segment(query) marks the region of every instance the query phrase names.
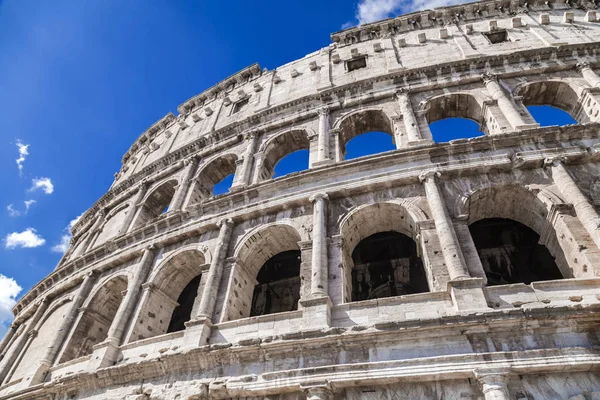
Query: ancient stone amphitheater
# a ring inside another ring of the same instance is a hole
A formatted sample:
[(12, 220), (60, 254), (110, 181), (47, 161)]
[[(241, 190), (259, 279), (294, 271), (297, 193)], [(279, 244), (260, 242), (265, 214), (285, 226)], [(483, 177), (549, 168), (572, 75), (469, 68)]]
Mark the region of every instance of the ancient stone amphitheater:
[[(334, 33), (330, 46), (269, 72), (254, 64), (180, 105), (178, 117), (170, 113), (150, 127), (131, 146), (110, 190), (91, 207), (74, 228), (72, 245), (54, 271), (25, 295), (14, 308), (15, 320), (0, 346), (0, 399), (391, 399), (600, 399), (600, 214), (600, 78), (593, 68), (600, 66), (600, 23), (593, 2), (565, 0), (527, 3), (515, 0), (481, 2), (414, 13)], [(484, 136), (435, 144), (428, 124), (451, 116), (475, 120)], [(396, 150), (345, 161), (346, 145), (354, 137), (370, 131), (384, 131), (393, 137)], [(540, 128), (526, 107), (545, 104), (567, 111), (578, 124)], [(273, 179), (275, 166), (284, 156), (300, 149), (309, 149), (309, 169)], [(214, 197), (213, 186), (231, 173), (235, 176), (229, 192)]]

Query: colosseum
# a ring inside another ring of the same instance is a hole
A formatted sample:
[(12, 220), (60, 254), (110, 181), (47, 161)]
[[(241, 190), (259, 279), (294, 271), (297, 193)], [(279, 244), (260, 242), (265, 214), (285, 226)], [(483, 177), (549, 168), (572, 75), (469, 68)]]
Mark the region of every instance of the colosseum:
[[(0, 399), (43, 400), (353, 399), (528, 400), (549, 399), (600, 400), (600, 75), (600, 20), (593, 2), (582, 0), (550, 1), (495, 0), (417, 12), (333, 33), (331, 45), (269, 72), (253, 64), (178, 106), (178, 115), (168, 114), (139, 136), (124, 156), (111, 188), (74, 225), (71, 246), (52, 273), (36, 285), (14, 307), (15, 320), (0, 345)], [(429, 126), (436, 121), (457, 116), (477, 122), (482, 136), (436, 144)], [(361, 134), (375, 131), (390, 134), (396, 149), (345, 161), (347, 142)], [(577, 124), (541, 127), (527, 107), (550, 105), (570, 114)], [(274, 178), (274, 167), (284, 156), (303, 149), (310, 153), (306, 170)], [(230, 190), (215, 197), (212, 187), (234, 173)]]

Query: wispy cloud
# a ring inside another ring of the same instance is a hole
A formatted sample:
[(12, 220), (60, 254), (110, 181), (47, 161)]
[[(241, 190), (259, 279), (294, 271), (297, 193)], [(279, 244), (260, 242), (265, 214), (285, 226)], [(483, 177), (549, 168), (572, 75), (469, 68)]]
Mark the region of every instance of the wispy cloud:
[(44, 177), (42, 178), (34, 178), (32, 181), (32, 187), (28, 190), (33, 191), (39, 189), (43, 190), (45, 194), (52, 194), (54, 190), (54, 187), (52, 183), (50, 178)]
[(9, 278), (1, 274), (0, 275), (0, 337), (3, 337), (6, 332), (8, 323), (13, 320), (12, 308), (16, 303), (16, 298), (22, 289), (13, 278)]
[[(420, 10), (430, 9), (467, 2), (464, 0), (416, 0), (412, 1), (404, 0), (361, 0), (357, 6), (356, 17), (358, 24), (364, 24), (377, 21), (413, 11)], [(347, 23), (342, 26), (342, 30), (354, 25), (351, 23)]]
[(12, 203), (7, 206), (7, 209), (9, 216), (14, 217), (20, 216), (21, 214), (21, 212), (20, 211), (15, 209), (13, 204)]
[(44, 245), (46, 241), (41, 236), (37, 234), (36, 230), (32, 228), (28, 228), (22, 232), (14, 232), (7, 235), (4, 240), (6, 249), (25, 248), (33, 248), (38, 247)]
[(23, 164), (26, 159), (26, 156), (30, 155), (29, 154), (28, 149), (30, 144), (24, 144), (21, 140), (17, 139), (16, 144), (18, 150), (19, 156), (16, 160), (20, 177), (22, 174), (23, 168)]
[(26, 200), (25, 202), (24, 200), (25, 208), (25, 213), (27, 213), (32, 205), (36, 203), (36, 201), (34, 200)]
[(57, 253), (65, 253), (69, 247), (71, 238), (71, 230), (73, 227), (79, 220), (83, 214), (70, 221), (68, 225), (64, 230), (64, 232), (59, 243), (55, 245), (50, 250)]

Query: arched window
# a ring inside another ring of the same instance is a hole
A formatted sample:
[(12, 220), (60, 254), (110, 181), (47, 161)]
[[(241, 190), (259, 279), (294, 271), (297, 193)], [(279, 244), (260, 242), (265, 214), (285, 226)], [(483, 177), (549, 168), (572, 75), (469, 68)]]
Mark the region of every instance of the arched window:
[(200, 167), (200, 171), (195, 180), (190, 197), (189, 204), (194, 204), (211, 197), (221, 194), (226, 193), (231, 187), (236, 169), (236, 164), (237, 156), (233, 154), (227, 154), (219, 157)]
[(495, 285), (519, 283), (528, 284), (535, 281), (561, 279), (562, 275), (554, 259), (546, 247), (539, 243), (539, 235), (531, 229), (520, 223), (509, 219), (499, 218), (489, 218), (477, 221), (469, 226), (471, 234), (488, 280), (488, 285)]
[(263, 151), (263, 160), (259, 170), (258, 179), (261, 181), (303, 170), (308, 169), (309, 163), (309, 153), (310, 143), (306, 130), (291, 130), (278, 135), (270, 139), (265, 145)]
[(428, 101), (426, 108), (426, 117), (434, 142), (446, 142), (456, 139), (476, 137), (484, 135), (480, 127), (483, 121), (482, 113), (480, 105), (473, 96), (466, 94), (459, 93), (436, 97)]
[(298, 243), (301, 239), (299, 234), (292, 226), (285, 224), (274, 224), (258, 230), (246, 238), (236, 247), (235, 256), (238, 261), (233, 268), (229, 283), (228, 296), (221, 321), (227, 321), (242, 318), (288, 311), (297, 310), (297, 304), (300, 297), (300, 249)]
[(297, 310), (300, 296), (300, 265), (301, 259), (299, 250), (290, 250), (278, 254), (269, 259), (262, 267), (257, 276), (257, 284), (254, 289), (250, 316), (264, 315), (288, 311), (292, 311)]
[(578, 95), (567, 83), (556, 81), (543, 81), (530, 83), (520, 87), (516, 91), (516, 96), (521, 96), (523, 104), (527, 107), (533, 117), (541, 126), (560, 125), (564, 125), (587, 122), (589, 118), (585, 113), (582, 108), (579, 108)]
[(146, 198), (139, 213), (133, 226), (136, 228), (142, 226), (167, 211), (168, 208), (173, 198), (177, 184), (177, 180), (170, 180), (165, 182), (153, 190)]
[(93, 346), (104, 341), (107, 338), (108, 332), (122, 300), (123, 293), (127, 288), (128, 282), (124, 276), (117, 276), (104, 283), (97, 292), (93, 295), (92, 299), (85, 308), (83, 315), (78, 324), (75, 331), (60, 358), (61, 363), (91, 354), (93, 350)]
[(350, 159), (368, 155), (380, 153), (397, 149), (393, 142), (393, 129), (392, 124), (388, 116), (381, 110), (363, 110), (365, 111), (354, 112), (344, 117), (339, 125), (339, 142), (341, 158), (346, 159)]
[(342, 263), (344, 271), (344, 300), (348, 302), (425, 292), (429, 291), (429, 284), (423, 263), (417, 252), (415, 224), (413, 217), (404, 206), (394, 203), (378, 203), (360, 207), (345, 217), (340, 224), (340, 232), (343, 238), (342, 255)]
[(139, 312), (128, 336), (128, 341), (135, 341), (168, 333), (180, 331), (185, 329), (185, 323), (191, 319), (194, 306), (198, 299), (198, 291), (201, 279), (202, 266), (206, 263), (204, 255), (199, 250), (185, 250), (169, 258), (160, 265), (149, 279), (150, 285), (146, 287), (140, 302)]
[(353, 266), (352, 271), (352, 301), (357, 301), (389, 297), (429, 291), (422, 262), (417, 253), (416, 243), (409, 237), (397, 232), (380, 232), (363, 239), (356, 247), (352, 253)]

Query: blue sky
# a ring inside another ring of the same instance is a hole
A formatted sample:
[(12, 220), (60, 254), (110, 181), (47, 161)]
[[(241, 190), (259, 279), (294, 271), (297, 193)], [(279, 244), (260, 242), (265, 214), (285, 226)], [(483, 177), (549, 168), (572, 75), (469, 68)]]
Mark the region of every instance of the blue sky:
[[(327, 1), (307, 0), (283, 2), (270, 0), (217, 2), (150, 0), (109, 1), (105, 0), (76, 0), (52, 1), (0, 0), (0, 106), (2, 121), (0, 136), (0, 236), (0, 337), (10, 319), (10, 309), (16, 300), (54, 268), (69, 237), (67, 228), (74, 219), (93, 204), (109, 187), (123, 155), (135, 139), (153, 123), (187, 99), (254, 62), (271, 69), (328, 45), (330, 33), (347, 26), (378, 19), (422, 6), (443, 5), (435, 0), (412, 2), (393, 0)], [(390, 138), (358, 139), (349, 150), (351, 156), (390, 147)], [(296, 168), (304, 162), (302, 153), (298, 153), (278, 167), (280, 174)]]

